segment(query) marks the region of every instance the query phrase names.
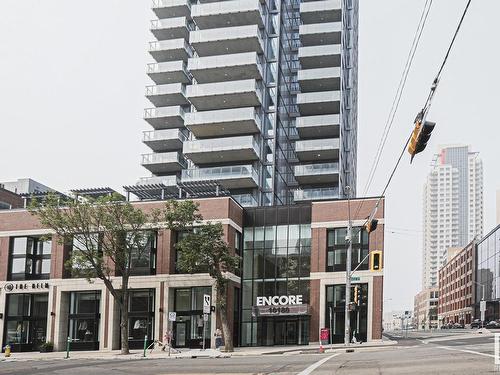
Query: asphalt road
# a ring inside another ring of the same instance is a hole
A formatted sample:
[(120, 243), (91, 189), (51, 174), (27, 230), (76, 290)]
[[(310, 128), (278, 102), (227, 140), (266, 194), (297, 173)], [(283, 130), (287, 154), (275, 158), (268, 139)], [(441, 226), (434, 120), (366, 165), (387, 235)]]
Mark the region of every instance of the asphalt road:
[(464, 337), (450, 332), (446, 335), (439, 335), (438, 341), (416, 337), (401, 340), (398, 345), (380, 348), (358, 348), (353, 353), (339, 352), (324, 354), (303, 354), (254, 356), (210, 359), (199, 358), (193, 359), (152, 359), (142, 360), (138, 359), (92, 360), (56, 360), (5, 362), (0, 362), (0, 375), (42, 375), (49, 374), (94, 375), (102, 372), (107, 375), (122, 374), (143, 374), (147, 375), (180, 374), (189, 375), (193, 374), (284, 375), (318, 375), (347, 374), (352, 375), (385, 374), (490, 374), (499, 369), (495, 369), (493, 356), (494, 340), (491, 336)]

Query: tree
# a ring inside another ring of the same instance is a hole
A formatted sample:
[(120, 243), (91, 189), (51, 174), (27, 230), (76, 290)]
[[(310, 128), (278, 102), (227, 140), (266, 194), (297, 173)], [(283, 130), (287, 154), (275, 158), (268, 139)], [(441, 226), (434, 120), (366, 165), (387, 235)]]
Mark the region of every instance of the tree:
[(228, 323), (227, 314), (228, 273), (234, 273), (239, 265), (240, 257), (231, 254), (231, 250), (223, 237), (224, 232), (221, 223), (208, 223), (197, 227), (175, 245), (180, 254), (178, 258), (178, 266), (181, 271), (188, 273), (208, 272), (210, 276), (214, 279), (214, 284), (216, 291), (216, 313), (221, 322), (224, 341), (226, 351), (233, 351), (232, 330)]
[[(72, 246), (70, 258), (66, 263), (66, 267), (71, 270), (73, 276), (83, 277), (92, 283), (96, 278), (101, 280), (114, 298), (120, 310), (121, 354), (129, 354), (128, 338), (129, 334), (129, 279), (133, 274), (134, 265), (149, 259), (151, 239), (155, 230), (162, 227), (174, 230), (187, 229), (202, 218), (197, 212), (198, 207), (193, 201), (168, 201), (162, 209), (143, 210), (126, 201), (118, 194), (92, 199), (60, 201), (55, 195), (50, 194), (41, 201), (33, 199), (29, 209), (32, 214), (38, 217), (41, 224), (51, 229), (55, 234), (59, 243)], [(119, 286), (115, 281), (117, 276), (121, 282)]]

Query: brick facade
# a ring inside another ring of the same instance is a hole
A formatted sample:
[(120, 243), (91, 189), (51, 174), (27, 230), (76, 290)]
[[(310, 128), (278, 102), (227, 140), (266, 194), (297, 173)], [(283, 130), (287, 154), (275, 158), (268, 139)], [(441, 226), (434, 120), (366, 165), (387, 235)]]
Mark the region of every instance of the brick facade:
[(438, 314), (441, 323), (453, 323), (470, 324), (474, 315), (475, 293), (475, 288), (474, 284), (475, 278), (475, 241), (473, 241), (453, 256), (449, 258), (445, 264), (440, 268), (438, 276), (439, 284), (439, 295)]

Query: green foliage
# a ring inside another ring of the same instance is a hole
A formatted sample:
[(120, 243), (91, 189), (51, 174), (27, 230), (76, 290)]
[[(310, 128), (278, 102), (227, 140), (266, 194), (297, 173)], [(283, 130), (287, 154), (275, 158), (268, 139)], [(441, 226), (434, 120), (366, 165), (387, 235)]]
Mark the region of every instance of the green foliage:
[[(209, 223), (202, 225), (189, 233), (180, 241), (176, 244), (176, 248), (181, 254), (178, 260), (178, 268), (182, 271), (187, 273), (208, 272), (211, 277), (215, 280), (217, 289), (223, 294), (227, 282), (226, 273), (234, 273), (239, 264), (239, 257), (231, 254), (230, 248), (223, 238), (224, 231), (221, 223)], [(222, 300), (217, 303), (226, 303)]]

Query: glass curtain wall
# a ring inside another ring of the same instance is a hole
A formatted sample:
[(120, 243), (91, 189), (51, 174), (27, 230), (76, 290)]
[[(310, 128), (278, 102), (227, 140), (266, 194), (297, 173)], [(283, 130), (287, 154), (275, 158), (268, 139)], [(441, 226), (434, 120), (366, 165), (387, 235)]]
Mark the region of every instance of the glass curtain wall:
[[(267, 323), (252, 316), (252, 308), (255, 304), (257, 296), (302, 295), (304, 304), (309, 304), (311, 242), (310, 205), (291, 206), (249, 209), (245, 210), (245, 226), (243, 236), (243, 266), (241, 330), (240, 336), (241, 346), (270, 345), (275, 344), (270, 342), (275, 335), (268, 336), (269, 329), (263, 326)], [(300, 324), (308, 324), (307, 317), (302, 317)], [(277, 329), (288, 330), (286, 321), (282, 327)], [(273, 333), (276, 324), (273, 320)]]
[(476, 303), (475, 316), (480, 318), (479, 302), (482, 298), (484, 289), (484, 298), (487, 302), (487, 309), (485, 315), (485, 320), (490, 320), (497, 319), (500, 313), (500, 309), (498, 301), (500, 301), (500, 225), (488, 234), (477, 244), (476, 269), (475, 299)]

